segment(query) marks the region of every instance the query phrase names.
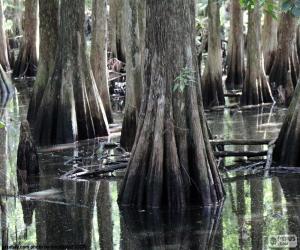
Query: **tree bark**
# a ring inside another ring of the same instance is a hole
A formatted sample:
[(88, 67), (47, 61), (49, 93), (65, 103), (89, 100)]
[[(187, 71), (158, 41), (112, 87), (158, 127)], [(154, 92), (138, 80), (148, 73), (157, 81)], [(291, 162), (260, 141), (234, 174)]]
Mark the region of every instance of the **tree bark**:
[(0, 104), (2, 103), (6, 103), (7, 100), (10, 95), (13, 91), (13, 87), (11, 81), (6, 74), (3, 69), (1, 65), (0, 66)]
[(122, 132), (120, 142), (122, 147), (130, 152), (134, 143), (138, 120), (138, 115), (141, 103), (142, 89), (143, 63), (143, 59), (145, 28), (145, 0), (140, 1), (136, 0), (125, 0), (125, 12), (127, 16), (126, 35), (126, 82), (127, 80), (126, 89), (126, 100), (125, 113), (122, 126)]
[(248, 21), (247, 47), (247, 63), (245, 80), (243, 88), (243, 92), (241, 98), (241, 105), (255, 105), (265, 103), (274, 102), (271, 90), (264, 70), (262, 61), (261, 44), (261, 12), (260, 7), (257, 2), (253, 10), (249, 10)]
[(13, 77), (20, 77), (27, 76), (31, 77), (36, 75), (37, 71), (38, 57), (38, 50), (39, 46), (38, 41), (39, 34), (38, 33), (38, 0), (25, 0), (25, 7), (24, 32), (24, 36), (18, 57), (15, 63), (13, 71)]
[[(264, 62), (264, 68), (266, 72), (267, 75), (269, 75), (271, 70), (272, 64), (275, 58), (277, 46), (277, 40), (278, 22), (273, 16), (265, 12), (264, 15), (264, 21), (262, 31), (262, 46)], [(275, 1), (275, 0), (271, 1), (274, 5)]]
[(41, 145), (68, 143), (80, 140), (108, 135), (109, 133), (107, 120), (104, 109), (94, 78), (92, 74), (90, 65), (86, 55), (86, 48), (84, 34), (84, 0), (62, 0), (61, 4), (58, 49), (56, 56), (54, 71), (48, 82), (37, 114), (37, 118), (34, 127), (34, 134), (36, 142)]
[(109, 92), (108, 87), (108, 81), (107, 58), (107, 17), (108, 19), (107, 10), (107, 0), (93, 0), (92, 23), (93, 23), (90, 60), (93, 73), (97, 86), (99, 92), (103, 103), (107, 118), (109, 123), (113, 123), (112, 111)]
[(58, 35), (58, 31), (59, 25), (58, 20), (58, 16), (59, 0), (39, 0), (39, 9), (40, 23), (39, 27), (40, 31), (40, 39), (39, 56), (40, 54), (39, 65), (36, 80), (34, 84), (34, 87), (28, 110), (27, 119), (32, 126), (35, 120), (36, 120), (36, 116), (48, 81), (53, 72), (55, 64), (55, 58), (57, 47), (59, 33)]
[(217, 0), (208, 0), (208, 27), (209, 31), (208, 40), (208, 57), (203, 76), (202, 83), (203, 101), (205, 109), (206, 108), (214, 106), (224, 105), (225, 103), (223, 88), (222, 79), (222, 63), (221, 50), (220, 17), (219, 4)]
[(230, 26), (229, 43), (228, 47), (227, 68), (227, 77), (225, 82), (227, 89), (231, 90), (234, 89), (241, 89), (243, 85), (245, 68), (244, 67), (244, 45), (243, 22), (243, 11), (240, 4), (239, 0), (231, 0), (231, 7)]
[[(119, 195), (119, 204), (126, 206), (134, 206), (140, 208), (147, 207), (151, 208), (160, 207), (166, 207), (170, 209), (180, 209), (192, 204), (197, 205), (215, 204), (223, 198), (224, 192), (223, 186), (211, 148), (203, 110), (201, 89), (197, 83), (199, 79), (195, 45), (195, 0), (176, 0), (170, 1), (146, 0), (146, 29), (145, 60), (143, 84), (144, 91), (136, 137), (127, 171)], [(196, 80), (187, 83), (182, 92), (178, 90), (174, 91), (175, 78), (181, 75), (183, 69), (188, 69), (189, 78)], [(179, 32), (174, 32), (175, 28)]]
[(269, 77), (271, 84), (274, 84), (277, 91), (276, 96), (278, 102), (283, 103), (287, 105), (290, 103), (295, 87), (297, 83), (299, 72), (299, 61), (297, 56), (296, 39), (296, 32), (297, 20), (291, 13), (287, 12), (283, 12), (280, 17), (278, 29), (278, 44), (275, 59), (272, 66)]
[(6, 34), (4, 28), (4, 13), (3, 4), (3, 0), (0, 0), (0, 64), (5, 71), (11, 70), (10, 69), (10, 67), (8, 57), (7, 43), (6, 38)]
[(14, 4), (15, 8), (14, 11), (13, 28), (13, 32), (15, 36), (18, 36), (22, 34), (23, 33), (22, 22), (22, 10), (21, 12), (22, 5), (20, 0), (14, 0)]
[(298, 152), (300, 145), (300, 136), (299, 132), (300, 125), (300, 121), (299, 117), (300, 113), (300, 85), (297, 84), (293, 98), (289, 107), (288, 112), (285, 119), (278, 137), (273, 153), (273, 159), (277, 164), (299, 167), (300, 165), (300, 156)]

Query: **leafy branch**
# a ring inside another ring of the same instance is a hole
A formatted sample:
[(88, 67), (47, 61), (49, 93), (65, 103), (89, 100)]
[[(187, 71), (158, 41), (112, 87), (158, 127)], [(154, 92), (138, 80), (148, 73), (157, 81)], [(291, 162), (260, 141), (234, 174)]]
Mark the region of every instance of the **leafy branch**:
[(182, 93), (184, 91), (185, 87), (194, 85), (196, 81), (195, 82), (194, 73), (195, 72), (191, 71), (188, 67), (184, 67), (186, 68), (181, 69), (180, 74), (175, 78), (174, 83), (175, 83), (174, 86), (173, 90), (174, 92), (178, 91)]

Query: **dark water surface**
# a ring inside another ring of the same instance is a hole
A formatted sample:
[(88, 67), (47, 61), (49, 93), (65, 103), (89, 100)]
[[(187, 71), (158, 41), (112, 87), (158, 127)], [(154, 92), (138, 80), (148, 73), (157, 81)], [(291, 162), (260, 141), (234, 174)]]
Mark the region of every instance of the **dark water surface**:
[[(296, 235), (300, 242), (300, 175), (274, 175), (265, 177), (261, 174), (244, 176), (246, 173), (223, 173), (227, 194), (224, 204), (215, 208), (209, 207), (191, 210), (180, 213), (176, 212), (120, 210), (116, 201), (122, 172), (98, 181), (62, 181), (58, 177), (70, 168), (63, 164), (74, 156), (88, 155), (98, 149), (102, 141), (88, 141), (77, 146), (54, 151), (46, 150), (40, 154), (40, 175), (27, 183), (17, 178), (16, 163), (20, 121), (25, 117), (28, 101), (23, 93), (12, 98), (6, 108), (0, 110), (0, 119), (6, 123), (6, 129), (0, 129), (0, 174), (1, 242), (3, 248), (17, 246), (23, 249), (52, 249), (208, 249), (271, 249), (270, 237), (276, 235)], [(249, 110), (227, 110), (208, 113), (209, 124), (213, 134), (226, 139), (241, 138), (273, 139), (278, 133), (286, 110), (271, 106)], [(227, 150), (264, 150), (266, 146), (236, 147), (228, 146)], [(237, 164), (237, 160), (245, 159), (227, 158), (224, 164), (228, 166)]]

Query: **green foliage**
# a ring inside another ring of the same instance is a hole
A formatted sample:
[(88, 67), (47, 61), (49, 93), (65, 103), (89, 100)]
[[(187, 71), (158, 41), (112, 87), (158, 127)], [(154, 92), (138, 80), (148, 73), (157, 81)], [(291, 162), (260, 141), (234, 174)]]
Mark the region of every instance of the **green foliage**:
[(174, 83), (175, 83), (174, 86), (173, 90), (174, 92), (178, 91), (182, 93), (187, 86), (191, 86), (195, 83), (194, 72), (192, 71), (187, 67), (186, 67), (181, 70), (179, 75), (175, 78)]
[(6, 128), (4, 127), (6, 126), (4, 122), (0, 121), (0, 129)]
[(296, 17), (300, 17), (300, 0), (287, 0), (282, 3), (281, 7), (284, 12), (289, 12)]
[(264, 9), (265, 12), (269, 14), (274, 18), (277, 19), (277, 15), (279, 8), (278, 9), (278, 4), (273, 2), (274, 1), (266, 0), (240, 0), (241, 5), (248, 10), (253, 10), (258, 1), (259, 6)]

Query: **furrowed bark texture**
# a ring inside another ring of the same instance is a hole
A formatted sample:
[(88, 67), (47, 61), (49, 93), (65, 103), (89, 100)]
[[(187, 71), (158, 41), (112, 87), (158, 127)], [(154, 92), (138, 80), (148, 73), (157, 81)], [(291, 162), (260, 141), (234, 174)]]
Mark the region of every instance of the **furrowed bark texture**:
[(109, 92), (108, 87), (108, 81), (107, 58), (107, 21), (108, 17), (107, 10), (107, 0), (93, 0), (93, 6), (92, 19), (93, 27), (92, 31), (91, 52), (90, 60), (93, 73), (97, 86), (99, 92), (103, 103), (107, 118), (109, 123), (113, 123), (112, 111)]
[(55, 64), (55, 58), (57, 47), (59, 33), (58, 35), (58, 31), (59, 25), (58, 20), (58, 16), (59, 0), (39, 0), (39, 9), (40, 23), (39, 27), (40, 31), (40, 38), (41, 40), (39, 50), (39, 65), (36, 80), (34, 84), (34, 87), (28, 110), (27, 119), (31, 125), (33, 124), (36, 118), (37, 113), (48, 81), (53, 72)]
[(183, 68), (189, 68), (192, 78), (199, 81), (197, 61), (195, 50), (194, 27), (195, 13), (193, 0), (146, 0), (146, 28), (145, 61), (143, 85), (144, 91), (136, 137), (128, 167), (119, 196), (119, 203), (124, 206), (147, 207), (151, 208), (164, 207), (175, 209), (181, 209), (191, 204), (198, 205), (216, 204), (224, 197), (224, 190), (209, 141), (203, 109), (200, 86), (196, 83), (190, 84), (184, 88), (183, 92), (174, 91), (174, 80), (179, 75)]
[(245, 68), (244, 67), (244, 45), (243, 22), (243, 11), (240, 4), (239, 0), (231, 0), (231, 5), (230, 28), (230, 32), (229, 36), (230, 36), (228, 48), (227, 67), (227, 77), (225, 82), (226, 88), (230, 90), (235, 89), (241, 89), (243, 85)]
[(134, 141), (137, 127), (139, 110), (141, 101), (142, 91), (143, 62), (143, 58), (145, 29), (145, 0), (125, 0), (125, 10), (127, 22), (126, 29), (126, 67), (126, 78), (127, 82), (126, 87), (126, 100), (125, 113), (122, 126), (122, 132), (120, 142), (122, 147), (129, 151), (131, 151)]
[(257, 4), (253, 10), (249, 10), (248, 24), (247, 45), (247, 63), (245, 80), (243, 88), (243, 92), (241, 98), (241, 105), (254, 105), (264, 103), (274, 102), (271, 90), (263, 67), (261, 49), (261, 21), (260, 23), (261, 13), (259, 4)]
[(299, 131), (300, 125), (300, 87), (298, 83), (294, 95), (290, 104), (287, 115), (283, 124), (273, 152), (273, 160), (277, 163), (283, 165), (293, 166), (300, 167), (300, 156), (299, 152), (300, 142), (300, 135)]
[(208, 41), (208, 56), (202, 80), (203, 103), (205, 108), (213, 106), (217, 106), (226, 104), (225, 103), (222, 80), (222, 60), (221, 53), (220, 14), (219, 10), (220, 6), (217, 0), (208, 0), (208, 26), (209, 30)]
[(4, 17), (3, 0), (0, 0), (0, 64), (5, 71), (10, 70), (10, 67), (8, 57), (7, 45), (6, 38), (6, 34), (4, 28)]
[[(264, 68), (266, 72), (267, 76), (270, 73), (273, 62), (275, 58), (277, 46), (277, 40), (278, 22), (273, 16), (265, 12), (264, 15), (264, 20), (262, 32), (262, 46), (264, 61)], [(271, 2), (275, 3), (275, 0)]]
[(38, 0), (26, 0), (25, 1), (24, 36), (18, 57), (15, 63), (13, 71), (13, 77), (20, 77), (27, 76), (31, 77), (36, 75), (37, 71), (38, 57), (38, 50), (39, 46), (38, 41)]
[(297, 83), (299, 72), (299, 62), (297, 53), (296, 40), (296, 31), (297, 19), (289, 13), (282, 13), (279, 21), (278, 32), (278, 44), (275, 59), (272, 66), (269, 77), (271, 84), (275, 86), (276, 98), (278, 102), (283, 103), (287, 105), (290, 103), (295, 87)]
[(38, 144), (43, 145), (66, 143), (97, 137), (108, 135), (108, 124), (103, 105), (85, 52), (86, 48), (84, 36), (84, 0), (62, 0), (61, 2), (59, 38), (58, 45), (58, 51), (55, 64), (54, 71), (47, 84), (37, 115), (36, 121), (34, 125), (35, 139)]

